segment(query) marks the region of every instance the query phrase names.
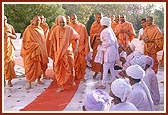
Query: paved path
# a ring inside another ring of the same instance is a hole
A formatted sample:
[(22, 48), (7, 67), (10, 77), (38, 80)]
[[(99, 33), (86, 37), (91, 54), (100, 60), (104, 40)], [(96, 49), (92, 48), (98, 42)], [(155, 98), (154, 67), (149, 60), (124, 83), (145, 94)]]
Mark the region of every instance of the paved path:
[[(52, 81), (53, 80), (44, 80), (42, 81), (46, 84), (38, 86), (35, 82), (33, 83), (32, 84), (34, 88), (29, 90), (26, 90), (25, 88), (26, 84), (26, 80), (24, 76), (24, 69), (22, 66), (16, 65), (15, 67), (16, 73), (18, 77), (13, 80), (13, 87), (7, 87), (3, 88), (3, 92), (2, 93), (4, 102), (2, 108), (3, 112), (8, 112), (6, 113), (12, 112), (10, 113), (16, 112), (20, 112), (22, 111), (18, 111), (23, 108), (36, 98), (39, 95), (49, 86)], [(91, 90), (95, 89), (96, 86), (100, 84), (99, 77), (100, 79), (100, 75), (98, 75), (98, 77), (96, 80), (92, 79), (92, 77), (94, 73), (88, 68), (87, 67), (85, 78), (86, 78), (86, 82), (81, 82), (79, 86), (77, 91), (69, 104), (65, 107), (64, 111), (72, 112), (76, 111), (78, 112), (82, 112), (82, 107), (84, 98), (87, 92), (91, 91)], [(164, 74), (163, 67), (159, 67), (159, 71), (157, 75), (160, 94), (161, 97), (160, 104), (155, 106), (155, 110), (159, 112), (164, 112), (166, 111), (165, 100), (165, 87), (161, 81), (165, 80), (164, 78)], [(21, 43), (19, 38), (16, 42), (15, 40), (16, 47), (16, 54), (15, 52), (16, 59), (23, 59), (19, 56)], [(109, 91), (110, 86), (105, 89), (106, 92), (110, 92)], [(50, 60), (49, 67), (52, 67), (52, 60)], [(109, 76), (109, 81), (110, 79), (110, 74)]]

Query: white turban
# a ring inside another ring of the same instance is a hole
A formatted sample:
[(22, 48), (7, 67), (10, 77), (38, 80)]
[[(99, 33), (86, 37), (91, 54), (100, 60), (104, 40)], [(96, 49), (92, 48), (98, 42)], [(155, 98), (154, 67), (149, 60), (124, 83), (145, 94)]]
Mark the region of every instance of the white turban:
[(154, 63), (154, 62), (153, 58), (147, 55), (146, 54), (145, 59), (146, 64), (150, 65), (151, 69), (153, 67)]
[(106, 25), (104, 26), (110, 27), (111, 25), (111, 19), (107, 17), (102, 17), (100, 21), (101, 25)]
[(128, 80), (122, 78), (120, 79), (121, 78), (117, 79), (116, 80), (112, 82), (111, 86), (111, 90), (116, 97), (120, 98), (122, 102), (125, 102), (130, 93), (132, 89), (130, 84)]
[(141, 52), (137, 52), (133, 55), (138, 56), (145, 55)]
[(136, 48), (134, 44), (132, 43), (128, 45), (130, 46), (128, 47), (130, 47), (132, 51), (135, 51), (135, 47)]
[(130, 66), (126, 69), (126, 71), (127, 75), (134, 79), (142, 79), (145, 75), (145, 71), (138, 65), (132, 65)]
[(141, 56), (136, 56), (130, 61), (131, 65), (138, 65), (142, 67), (142, 69), (145, 69), (146, 64), (145, 59), (146, 58), (145, 55), (139, 55)]
[(84, 105), (86, 110), (89, 111), (108, 111), (110, 109), (111, 105), (111, 101), (112, 99), (109, 95), (109, 94), (99, 89), (98, 89), (96, 90), (95, 90), (87, 94), (84, 101)]
[(143, 78), (145, 75), (145, 71), (138, 65), (133, 65), (129, 66), (126, 70), (127, 75), (135, 79), (141, 79), (141, 84), (140, 82), (141, 85), (144, 89), (146, 93), (150, 103), (151, 109), (154, 110), (154, 107), (153, 100), (152, 100), (150, 92), (146, 84), (143, 80)]

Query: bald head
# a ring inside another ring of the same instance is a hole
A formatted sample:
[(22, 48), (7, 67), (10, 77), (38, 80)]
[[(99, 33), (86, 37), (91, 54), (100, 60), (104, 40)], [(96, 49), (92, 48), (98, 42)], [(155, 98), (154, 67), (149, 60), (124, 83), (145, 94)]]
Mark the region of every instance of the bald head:
[(121, 16), (120, 14), (120, 20), (121, 22), (125, 22), (126, 20), (126, 15), (122, 14)]
[(77, 22), (77, 18), (76, 14), (71, 14), (70, 17), (70, 21), (73, 25), (74, 24)]
[(42, 14), (41, 16), (39, 16), (41, 20), (41, 23), (43, 23), (47, 20), (46, 19)]
[(95, 16), (97, 22), (100, 23), (100, 21), (103, 16), (101, 12), (97, 12)]
[(35, 26), (39, 26), (40, 25), (40, 21), (41, 21), (39, 16), (34, 16), (32, 20), (32, 24)]
[(62, 27), (64, 27), (66, 24), (66, 18), (63, 16), (59, 16), (58, 18), (57, 16), (58, 25)]
[(66, 18), (66, 20), (67, 26), (70, 22), (70, 16), (67, 15)]

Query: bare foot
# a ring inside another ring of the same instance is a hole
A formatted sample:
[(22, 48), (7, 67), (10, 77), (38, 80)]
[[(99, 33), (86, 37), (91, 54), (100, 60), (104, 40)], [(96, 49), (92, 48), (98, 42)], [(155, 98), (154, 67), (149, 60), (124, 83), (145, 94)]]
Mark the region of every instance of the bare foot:
[(65, 89), (63, 87), (59, 87), (56, 91), (56, 93), (63, 91)]
[(97, 89), (105, 89), (107, 87), (105, 86), (101, 85), (97, 87), (95, 88)]
[(30, 83), (29, 83), (26, 88), (26, 90), (28, 90), (32, 88)]
[(50, 80), (50, 78), (49, 78), (45, 76), (44, 78), (43, 76), (43, 79)]
[(13, 83), (12, 85), (11, 81), (8, 81), (8, 85), (9, 87), (13, 87)]
[(72, 86), (75, 86), (76, 85), (75, 81), (72, 81)]
[(93, 79), (96, 79), (97, 74), (94, 74), (93, 77)]
[(86, 82), (86, 80), (84, 79), (82, 79), (81, 82)]
[(44, 83), (43, 82), (39, 80), (38, 82), (37, 80), (37, 84), (43, 85)]

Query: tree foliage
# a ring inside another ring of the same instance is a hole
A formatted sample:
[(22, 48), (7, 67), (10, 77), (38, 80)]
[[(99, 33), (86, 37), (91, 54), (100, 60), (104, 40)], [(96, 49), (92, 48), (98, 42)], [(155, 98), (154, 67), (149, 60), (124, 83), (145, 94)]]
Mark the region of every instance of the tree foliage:
[(4, 16), (5, 14), (8, 18), (8, 22), (12, 24), (14, 27), (16, 32), (20, 32), (22, 33), (26, 27), (26, 26), (30, 24), (30, 20), (36, 15), (43, 15), (47, 18), (47, 22), (49, 25), (51, 27), (55, 21), (55, 18), (59, 15), (64, 15), (64, 10), (61, 5), (51, 4), (5, 4), (4, 7)]
[(140, 21), (143, 17), (144, 18), (149, 15), (154, 17), (155, 22), (159, 27), (163, 29), (164, 25), (164, 7), (159, 8), (161, 9), (156, 9), (154, 4), (127, 4), (116, 4), (113, 3), (109, 4), (4, 4), (4, 13), (8, 18), (8, 22), (12, 24), (17, 32), (21, 32), (22, 33), (27, 25), (29, 25), (31, 19), (36, 15), (43, 15), (45, 16), (50, 27), (55, 23), (55, 18), (59, 15), (69, 15), (73, 13), (77, 14), (78, 20), (78, 21), (86, 25), (89, 32), (91, 24), (93, 21), (93, 14), (98, 11), (102, 12), (105, 16), (109, 16), (113, 14), (115, 15), (120, 14), (124, 14), (127, 16), (127, 20), (132, 23), (135, 28), (136, 32), (141, 28)]
[(95, 17), (93, 13), (89, 18), (89, 19), (86, 24), (87, 31), (90, 36), (90, 29), (92, 24), (95, 20)]

